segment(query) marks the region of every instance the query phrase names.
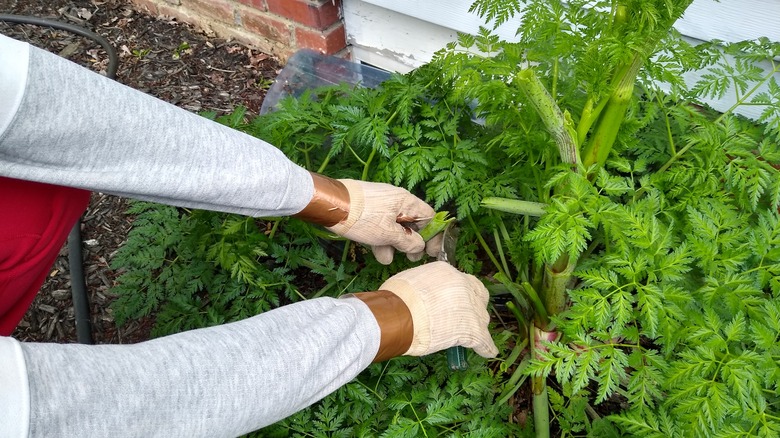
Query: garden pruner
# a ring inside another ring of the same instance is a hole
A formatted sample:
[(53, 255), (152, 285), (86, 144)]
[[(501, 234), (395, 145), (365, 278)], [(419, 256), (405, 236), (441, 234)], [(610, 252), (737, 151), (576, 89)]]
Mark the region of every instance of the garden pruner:
[[(422, 229), (419, 229), (419, 233), (423, 239), (427, 242), (440, 233), (442, 233), (441, 245), (437, 256), (437, 260), (446, 262), (457, 268), (455, 258), (456, 245), (458, 237), (458, 230), (454, 217), (449, 217), (448, 211), (441, 211), (436, 213)], [(448, 349), (446, 353), (449, 367), (453, 370), (465, 370), (468, 366), (465, 356), (465, 349), (461, 346), (456, 346)], [(417, 230), (416, 224), (418, 219), (399, 216), (398, 222), (405, 226)]]
[[(451, 220), (444, 229), (442, 238), (441, 247), (437, 257), (437, 260), (446, 262), (456, 267), (455, 255), (457, 239), (459, 231), (455, 222)], [(461, 346), (447, 348), (446, 354), (449, 368), (453, 370), (465, 370), (468, 366), (465, 355), (465, 349)]]

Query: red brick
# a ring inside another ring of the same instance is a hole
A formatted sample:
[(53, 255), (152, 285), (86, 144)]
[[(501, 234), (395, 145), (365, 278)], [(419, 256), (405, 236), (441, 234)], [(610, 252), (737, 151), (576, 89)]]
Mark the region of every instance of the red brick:
[(312, 48), (328, 55), (333, 54), (338, 52), (346, 47), (346, 33), (343, 23), (340, 23), (323, 32), (318, 31), (314, 29), (303, 27), (297, 27), (295, 30), (295, 40), (297, 48)]
[(200, 16), (200, 14), (228, 23), (235, 23), (234, 7), (235, 3), (230, 0), (181, 0), (182, 5)]
[(254, 8), (262, 11), (266, 11), (267, 9), (264, 0), (238, 0), (239, 2), (240, 3)]
[(340, 1), (324, 0), (309, 1), (305, 0), (266, 0), (269, 11), (290, 19), (299, 24), (321, 30), (325, 30), (335, 23), (340, 20)]
[(273, 41), (289, 43), (292, 37), (290, 25), (282, 19), (266, 13), (250, 10), (241, 10), (241, 22), (245, 30), (255, 33)]

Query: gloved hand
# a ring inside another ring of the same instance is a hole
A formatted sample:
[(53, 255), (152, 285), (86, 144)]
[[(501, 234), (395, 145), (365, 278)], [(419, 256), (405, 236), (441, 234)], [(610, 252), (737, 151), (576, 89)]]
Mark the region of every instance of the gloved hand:
[[(383, 360), (398, 354), (413, 356), (422, 356), (455, 346), (471, 348), (480, 355), (488, 358), (495, 357), (498, 351), (488, 330), (489, 316), (487, 311), (488, 291), (476, 277), (461, 272), (445, 262), (432, 262), (399, 273), (391, 277), (381, 285), (378, 292), (369, 292), (353, 295), (364, 301), (374, 313), (383, 334), (377, 360)], [(392, 298), (383, 295), (388, 291), (403, 302), (406, 308), (399, 311)], [(410, 315), (412, 324), (403, 323)], [(387, 353), (391, 349), (393, 354)]]
[(419, 260), (426, 250), (430, 256), (437, 256), (439, 249), (434, 238), (427, 247), (420, 234), (398, 222), (413, 222), (416, 229), (420, 229), (431, 220), (435, 212), (430, 206), (406, 190), (389, 184), (368, 182), (347, 179), (335, 180), (313, 173), (315, 194), (306, 209), (294, 216), (325, 226), (331, 231), (341, 236), (370, 246), (377, 260), (383, 264), (391, 264), (395, 248), (407, 254), (408, 258), (413, 261)]

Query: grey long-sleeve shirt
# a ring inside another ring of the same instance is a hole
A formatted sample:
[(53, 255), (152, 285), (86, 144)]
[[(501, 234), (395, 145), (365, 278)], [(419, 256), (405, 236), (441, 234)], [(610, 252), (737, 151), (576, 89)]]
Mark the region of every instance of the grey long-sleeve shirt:
[[(95, 346), (21, 343), (12, 338), (0, 337), (0, 436), (7, 437), (164, 436), (203, 437), (236, 436), (275, 422), (318, 400), (355, 377), (374, 357), (379, 347), (380, 329), (367, 306), (361, 300), (320, 298), (288, 306), (236, 323), (183, 333), (133, 345)], [(301, 210), (311, 198), (313, 187), (310, 175), (268, 144), (185, 111), (107, 79), (49, 53), (0, 35), (0, 172), (2, 176), (70, 186), (170, 204), (260, 216), (293, 214)]]

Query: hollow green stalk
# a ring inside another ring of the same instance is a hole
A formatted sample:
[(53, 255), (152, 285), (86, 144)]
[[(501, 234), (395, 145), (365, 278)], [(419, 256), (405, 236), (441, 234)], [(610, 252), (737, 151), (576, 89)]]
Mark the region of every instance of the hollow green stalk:
[[(555, 264), (546, 266), (542, 288), (543, 290), (542, 298), (548, 315), (556, 315), (562, 312), (566, 308), (567, 294), (567, 287), (572, 277), (574, 271), (575, 263), (568, 260), (568, 256), (564, 256), (566, 260), (561, 260), (562, 267)], [(542, 327), (548, 330), (549, 327)]]
[(636, 52), (631, 62), (618, 69), (615, 76), (615, 87), (598, 119), (593, 133), (582, 154), (583, 166), (587, 168), (594, 164), (603, 166), (612, 148), (632, 97), (638, 72), (645, 58)]

